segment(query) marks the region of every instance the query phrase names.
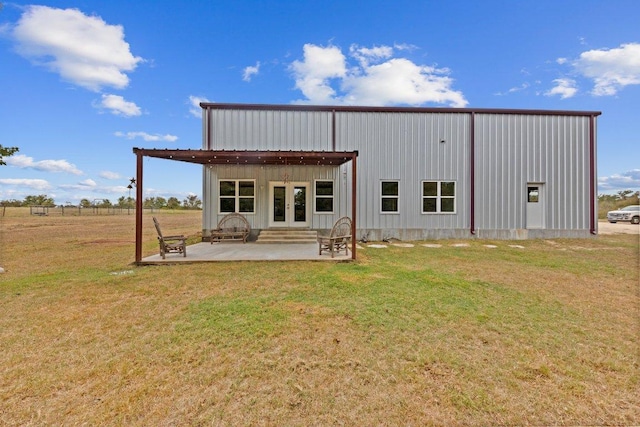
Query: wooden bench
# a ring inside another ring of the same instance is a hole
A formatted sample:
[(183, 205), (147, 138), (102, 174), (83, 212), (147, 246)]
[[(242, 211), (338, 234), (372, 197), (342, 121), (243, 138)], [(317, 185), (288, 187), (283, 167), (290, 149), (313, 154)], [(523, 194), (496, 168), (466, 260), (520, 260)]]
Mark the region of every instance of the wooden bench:
[(242, 240), (245, 244), (250, 232), (250, 226), (245, 217), (237, 213), (232, 213), (224, 216), (219, 222), (216, 229), (211, 230), (210, 243), (219, 242), (226, 240)]
[(339, 254), (341, 250), (345, 249), (345, 255), (348, 255), (349, 247), (349, 243), (352, 237), (352, 223), (350, 217), (343, 217), (338, 219), (334, 225), (329, 236), (318, 237), (319, 251), (319, 256), (325, 251), (330, 252), (332, 259), (336, 253)]

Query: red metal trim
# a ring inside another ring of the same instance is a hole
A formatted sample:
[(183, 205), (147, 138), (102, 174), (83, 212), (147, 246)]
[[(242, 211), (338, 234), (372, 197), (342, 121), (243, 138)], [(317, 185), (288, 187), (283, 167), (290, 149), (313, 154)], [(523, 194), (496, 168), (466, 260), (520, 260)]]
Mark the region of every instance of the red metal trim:
[(358, 153), (357, 151), (352, 154), (352, 195), (351, 199), (352, 207), (352, 250), (352, 259), (355, 260), (356, 258), (356, 234), (357, 226), (356, 228), (357, 208), (356, 209), (357, 201), (357, 159)]
[(136, 207), (135, 211), (136, 227), (135, 240), (136, 238), (135, 247), (135, 260), (136, 264), (140, 264), (142, 257), (142, 229), (143, 213), (142, 198), (143, 190), (142, 192), (143, 184), (143, 152), (137, 152), (136, 182)]
[(595, 115), (592, 115), (589, 119), (589, 145), (590, 165), (589, 163), (590, 171), (590, 232), (593, 236), (597, 234), (596, 227), (596, 205), (597, 201), (596, 194), (596, 174), (595, 149)]
[(208, 103), (204, 102), (200, 104), (201, 108), (206, 109), (262, 110), (277, 111), (308, 111), (331, 112), (382, 112), (387, 113), (391, 112), (404, 113), (469, 113), (502, 114), (542, 115), (571, 116), (598, 116), (602, 112), (592, 111), (546, 110), (508, 109), (482, 108), (459, 108), (437, 107), (383, 107), (361, 106), (339, 106), (317, 105), (301, 105), (253, 104), (217, 103)]
[(473, 111), (470, 115), (470, 232), (472, 235), (476, 235), (475, 224), (475, 114)]

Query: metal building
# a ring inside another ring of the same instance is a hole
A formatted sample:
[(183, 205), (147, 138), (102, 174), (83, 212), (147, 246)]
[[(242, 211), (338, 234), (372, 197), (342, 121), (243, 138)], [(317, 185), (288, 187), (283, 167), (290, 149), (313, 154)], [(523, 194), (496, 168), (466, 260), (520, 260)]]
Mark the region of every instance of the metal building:
[[(597, 233), (596, 154), (596, 119), (600, 112), (434, 108), (347, 107), (339, 106), (260, 105), (203, 103), (203, 158), (203, 237), (228, 212), (239, 212), (246, 216), (255, 232), (270, 228), (305, 228), (327, 231), (339, 217), (356, 213), (356, 237), (377, 240), (396, 238), (403, 240), (466, 238), (516, 239), (558, 237), (587, 237)], [(206, 153), (215, 153), (217, 158), (206, 160)]]

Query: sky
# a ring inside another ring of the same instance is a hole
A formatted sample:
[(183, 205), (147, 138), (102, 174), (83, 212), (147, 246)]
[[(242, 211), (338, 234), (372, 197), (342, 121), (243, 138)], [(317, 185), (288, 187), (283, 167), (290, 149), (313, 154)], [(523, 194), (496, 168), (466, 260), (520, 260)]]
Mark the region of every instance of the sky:
[[(199, 0), (187, 1), (144, 0), (0, 2), (0, 146), (19, 146), (19, 153), (5, 158), (6, 166), (0, 166), (0, 200), (23, 200), (26, 196), (46, 194), (58, 204), (76, 204), (82, 199), (97, 200), (127, 197), (129, 180), (137, 172), (133, 147), (182, 149), (203, 147), (200, 102), (493, 108), (601, 111), (598, 121), (598, 193), (640, 189), (640, 0), (574, 0), (336, 1), (332, 0), (234, 1)], [(179, 198), (202, 194), (202, 169), (197, 165), (145, 158), (144, 197)]]

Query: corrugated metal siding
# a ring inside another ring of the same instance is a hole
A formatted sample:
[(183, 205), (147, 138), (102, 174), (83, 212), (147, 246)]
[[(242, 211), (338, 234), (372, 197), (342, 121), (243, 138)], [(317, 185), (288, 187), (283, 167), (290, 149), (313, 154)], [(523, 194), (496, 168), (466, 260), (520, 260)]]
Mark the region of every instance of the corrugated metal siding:
[[(470, 136), (472, 112), (307, 111), (210, 109), (203, 114), (204, 148), (236, 150), (291, 150), (332, 151), (332, 115), (335, 114), (336, 151), (358, 151), (357, 224), (362, 236), (368, 230), (377, 230), (377, 237), (402, 237), (403, 230), (424, 230), (423, 236), (470, 236), (471, 146)], [(543, 183), (545, 191), (545, 228), (549, 230), (588, 230), (590, 225), (589, 115), (558, 115), (475, 112), (475, 227), (483, 237), (497, 230), (496, 236), (526, 236), (526, 187), (528, 182)], [(282, 167), (219, 167), (205, 168), (203, 201), (206, 206), (203, 228), (213, 228), (221, 216), (217, 214), (217, 180), (224, 178), (254, 178), (257, 185), (256, 215), (248, 215), (253, 228), (267, 228), (268, 182), (282, 179)], [(352, 163), (338, 167), (291, 167), (291, 181), (308, 181), (312, 186), (315, 179), (333, 179), (336, 184), (335, 204), (340, 207), (334, 215), (313, 215), (311, 228), (327, 230), (340, 215), (351, 215), (351, 195)], [(456, 214), (421, 214), (421, 184), (423, 180), (456, 181)], [(400, 184), (400, 212), (396, 214), (380, 214), (380, 184), (382, 180), (398, 180)], [(500, 234), (499, 230), (511, 230), (512, 234)]]
[(526, 229), (526, 183), (543, 183), (545, 192), (545, 229), (589, 229), (589, 117), (526, 115), (477, 114), (475, 118), (476, 158), (476, 226), (480, 229)]
[[(406, 229), (443, 228), (452, 229), (469, 227), (469, 191), (469, 115), (450, 113), (435, 114), (338, 112), (336, 118), (336, 138), (337, 150), (342, 151), (358, 150), (358, 229)], [(456, 214), (422, 214), (421, 184), (423, 180), (456, 180)], [(380, 214), (380, 184), (382, 180), (398, 180), (400, 212), (396, 214)], [(348, 178), (352, 177), (349, 164)]]
[(205, 110), (209, 113), (207, 119), (210, 145), (205, 144), (204, 149), (249, 150), (304, 150), (331, 151), (331, 112), (283, 111), (219, 110)]
[[(218, 213), (218, 181), (226, 179), (254, 179), (256, 182), (255, 213), (245, 215), (253, 230), (268, 228), (269, 193), (269, 182), (275, 181), (281, 182), (283, 178), (283, 173), (287, 173), (291, 182), (310, 182), (309, 202), (311, 206), (309, 211), (311, 216), (310, 229), (330, 229), (338, 217), (348, 215), (344, 201), (350, 189), (346, 189), (346, 181), (340, 167), (311, 166), (307, 167), (295, 166), (284, 167), (272, 166), (237, 166), (210, 166), (205, 168), (203, 202), (206, 206), (203, 216), (203, 229), (208, 230), (214, 228), (224, 215)], [(333, 214), (313, 214), (314, 181), (319, 179), (334, 180), (335, 198), (334, 205), (336, 209)]]

